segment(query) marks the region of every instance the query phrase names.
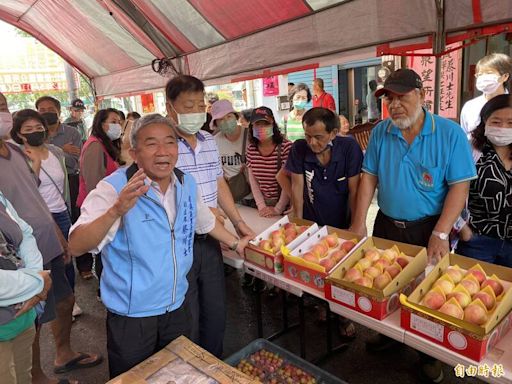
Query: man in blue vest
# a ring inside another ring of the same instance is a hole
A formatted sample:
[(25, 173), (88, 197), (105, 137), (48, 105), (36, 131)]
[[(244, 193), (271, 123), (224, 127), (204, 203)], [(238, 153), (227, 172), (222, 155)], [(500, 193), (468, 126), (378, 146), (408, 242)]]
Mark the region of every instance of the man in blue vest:
[(107, 308), (107, 345), (110, 375), (114, 377), (126, 371), (161, 349), (178, 336), (190, 334), (190, 310), (184, 300), (188, 287), (187, 274), (192, 266), (194, 235), (207, 233), (241, 254), (250, 238), (246, 236), (241, 239), (225, 230), (202, 200), (193, 177), (175, 168), (178, 155), (177, 139), (173, 123), (159, 114), (151, 114), (138, 119), (130, 134), (131, 148), (129, 153), (135, 162), (131, 167), (120, 169), (101, 181), (84, 202), (81, 216), (71, 229), (70, 238), (70, 248), (73, 255), (101, 251), (104, 267), (100, 282), (103, 302)]

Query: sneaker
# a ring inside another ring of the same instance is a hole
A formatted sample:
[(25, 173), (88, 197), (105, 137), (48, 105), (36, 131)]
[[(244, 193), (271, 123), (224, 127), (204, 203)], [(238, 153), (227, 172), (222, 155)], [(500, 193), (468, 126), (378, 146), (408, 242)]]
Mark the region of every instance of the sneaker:
[(81, 308), (75, 302), (73, 308), (72, 315), (73, 317), (77, 317), (84, 313), (83, 312)]
[(436, 383), (440, 383), (444, 378), (444, 374), (442, 368), (441, 362), (438, 360), (434, 360), (429, 362), (424, 362), (421, 367), (421, 375), (423, 380), (429, 382)]
[(377, 334), (370, 337), (366, 342), (366, 349), (371, 352), (379, 352), (387, 350), (393, 347), (399, 343), (393, 339), (381, 334)]

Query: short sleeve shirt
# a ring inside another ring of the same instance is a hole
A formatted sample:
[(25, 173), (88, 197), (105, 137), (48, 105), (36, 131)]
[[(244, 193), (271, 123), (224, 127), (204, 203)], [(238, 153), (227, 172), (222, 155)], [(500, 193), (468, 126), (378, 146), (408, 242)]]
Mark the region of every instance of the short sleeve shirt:
[(203, 198), (203, 202), (210, 207), (217, 208), (218, 190), (218, 178), (223, 176), (223, 172), (220, 158), (217, 146), (213, 137), (210, 133), (202, 130), (196, 134), (197, 138), (197, 145), (193, 150), (186, 140), (180, 137), (178, 140), (178, 159), (176, 167), (182, 171), (191, 174), (195, 179), (200, 192)]
[(363, 171), (378, 177), (378, 204), (384, 214), (397, 220), (413, 221), (426, 217), (440, 214), (450, 185), (474, 179), (477, 175), (469, 144), (465, 135), (460, 126), (449, 120), (425, 111), (425, 119), (421, 132), (410, 145), (404, 139), (400, 130), (388, 119), (378, 124), (372, 131), (363, 164)]
[[(71, 126), (65, 124), (61, 124), (58, 129), (55, 136), (48, 137), (48, 142), (60, 148), (61, 148), (66, 144), (70, 143), (78, 148), (82, 148), (82, 138), (80, 134), (77, 129)], [(64, 152), (66, 167), (69, 174), (77, 174), (79, 171), (79, 155), (72, 155)]]
[(332, 141), (331, 160), (325, 167), (319, 162), (316, 156), (311, 150), (304, 139), (298, 140), (294, 143), (286, 165), (286, 170), (296, 174), (302, 174), (304, 178), (303, 205), (303, 215), (304, 219), (315, 221), (321, 225), (328, 225), (340, 228), (348, 228), (350, 224), (349, 195), (348, 179), (360, 174), (363, 156), (361, 149), (355, 140), (351, 137), (337, 137)]
[[(243, 164), (242, 153), (243, 155), (244, 133), (247, 135), (247, 131), (243, 128), (237, 140), (233, 142), (227, 139), (224, 134), (220, 133), (214, 136), (215, 141), (218, 148), (224, 175), (228, 180), (240, 173)], [(246, 138), (246, 144), (247, 142), (247, 136)]]
[[(252, 143), (249, 144), (247, 150), (247, 166), (250, 170), (258, 183), (264, 199), (271, 200), (275, 200), (280, 198), (280, 191), (276, 176), (278, 172), (286, 163), (292, 144), (289, 140), (284, 140), (281, 145), (276, 145), (272, 153), (267, 156), (262, 155), (256, 145)], [(279, 160), (278, 151), (281, 146), (281, 155), (280, 164), (278, 164)]]

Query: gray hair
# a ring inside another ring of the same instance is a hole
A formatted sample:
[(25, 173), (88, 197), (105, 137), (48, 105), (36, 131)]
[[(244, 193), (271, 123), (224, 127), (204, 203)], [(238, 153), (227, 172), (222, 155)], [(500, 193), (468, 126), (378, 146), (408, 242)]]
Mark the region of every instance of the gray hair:
[(137, 135), (140, 130), (149, 125), (154, 124), (162, 124), (166, 125), (171, 128), (172, 132), (176, 135), (176, 124), (169, 119), (157, 113), (149, 114), (143, 116), (135, 121), (130, 134), (130, 146), (135, 149), (137, 142)]

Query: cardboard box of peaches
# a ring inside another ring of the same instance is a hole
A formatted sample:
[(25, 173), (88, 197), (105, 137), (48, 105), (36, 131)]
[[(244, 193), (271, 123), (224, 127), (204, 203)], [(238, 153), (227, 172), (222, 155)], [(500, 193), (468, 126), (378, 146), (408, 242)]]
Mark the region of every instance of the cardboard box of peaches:
[(338, 266), (333, 270), (326, 280), (325, 289), (325, 298), (376, 319), (382, 320), (399, 308), (399, 293), (410, 293), (425, 276), (424, 272), (427, 265), (427, 257), (426, 248), (392, 241), (375, 237), (369, 237), (350, 255)]
[(357, 248), (357, 244), (361, 241), (361, 237), (351, 232), (327, 226), (324, 226), (293, 250), (285, 249), (283, 254), (284, 258), (284, 273), (286, 277), (299, 283), (322, 292), (324, 291), (324, 280), (333, 269)]
[(401, 295), (400, 300), (402, 304), (401, 319), (402, 328), (479, 362), (485, 356), (512, 326), (512, 269), (453, 254), (447, 254), (434, 268), (420, 285), (409, 296)]
[(245, 249), (244, 255), (246, 261), (252, 264), (276, 274), (283, 272), (283, 250), (292, 250), (296, 248), (311, 236), (318, 231), (318, 225), (312, 222), (300, 219), (295, 219), (290, 220), (288, 216), (285, 216), (254, 238)]

